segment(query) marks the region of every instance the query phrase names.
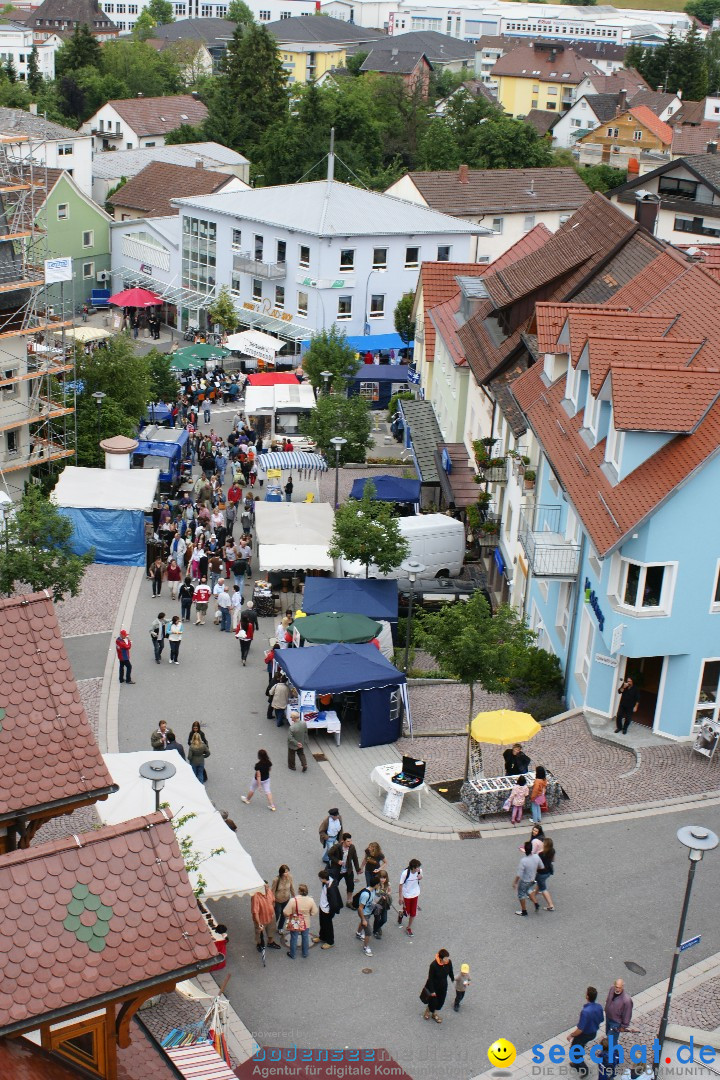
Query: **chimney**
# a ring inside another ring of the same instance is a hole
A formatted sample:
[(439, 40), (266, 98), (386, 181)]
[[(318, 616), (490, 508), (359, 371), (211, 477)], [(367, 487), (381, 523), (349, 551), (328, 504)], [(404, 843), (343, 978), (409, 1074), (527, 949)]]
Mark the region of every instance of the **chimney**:
[(557, 52), (556, 48), (552, 47), (550, 51), (549, 58), (550, 63), (556, 62), (555, 61), (557, 56)]
[(143, 98), (144, 94), (142, 92), (138, 92), (136, 96), (138, 98)]
[(621, 89), (618, 94), (618, 111), (617, 115), (618, 115), (626, 111), (627, 103), (627, 89)]
[(200, 96), (198, 91), (193, 91), (192, 90), (191, 95), (194, 100), (200, 100)]
[(204, 167), (204, 163), (202, 159), (197, 159), (195, 163), (195, 167), (198, 169), (202, 170)]
[(683, 95), (683, 90), (679, 88), (676, 92), (676, 96), (681, 100)]
[(659, 93), (663, 93), (665, 88), (663, 84), (659, 84), (658, 86), (657, 84), (657, 92)]
[(113, 471), (128, 471), (131, 466), (131, 456), (139, 445), (137, 440), (123, 436), (117, 436), (101, 441), (99, 445), (105, 455), (105, 469)]
[(708, 154), (713, 154), (713, 155), (717, 153), (717, 141), (709, 141), (706, 145), (706, 150)]
[(458, 174), (459, 183), (462, 184), (467, 185), (469, 181), (469, 168), (467, 164), (460, 164)]
[(659, 196), (647, 190), (640, 190), (636, 192), (635, 219), (638, 224), (649, 232), (654, 235), (655, 231), (660, 201)]
[(38, 107), (37, 103), (30, 103), (29, 107), (29, 111), (31, 115), (38, 115)]

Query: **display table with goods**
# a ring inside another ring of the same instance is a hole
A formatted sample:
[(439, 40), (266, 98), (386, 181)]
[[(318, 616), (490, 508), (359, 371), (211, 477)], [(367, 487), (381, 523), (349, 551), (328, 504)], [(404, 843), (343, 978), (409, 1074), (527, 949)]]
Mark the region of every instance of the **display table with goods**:
[(274, 601), (272, 589), (269, 582), (265, 579), (255, 580), (252, 597), (255, 610), (258, 617), (270, 617), (274, 616)]
[(383, 811), (384, 816), (394, 819), (399, 818), (405, 794), (418, 794), (418, 808), (421, 809), (421, 795), (426, 786), (424, 781), (425, 763), (405, 756), (402, 761), (376, 766), (371, 773), (371, 781), (378, 789), (380, 793), (387, 793)]
[(286, 709), (286, 717), (290, 722), (290, 715), (293, 710), (299, 711), (302, 719), (306, 722), (309, 734), (323, 729), (334, 735), (336, 745), (340, 747), (341, 737), (341, 722), (336, 712), (330, 709), (326, 709), (319, 703), (315, 692), (307, 690), (297, 691), (291, 687), (289, 704)]
[[(517, 776), (501, 776), (499, 777), (478, 777), (466, 780), (461, 789), (460, 799), (464, 804), (470, 817), (477, 819), (488, 815), (503, 813), (505, 804), (516, 781)], [(556, 809), (562, 798), (562, 786), (548, 771), (547, 778), (546, 798), (548, 810)], [(536, 774), (532, 771), (525, 774), (529, 795)], [(530, 801), (528, 796), (525, 808), (530, 813)]]

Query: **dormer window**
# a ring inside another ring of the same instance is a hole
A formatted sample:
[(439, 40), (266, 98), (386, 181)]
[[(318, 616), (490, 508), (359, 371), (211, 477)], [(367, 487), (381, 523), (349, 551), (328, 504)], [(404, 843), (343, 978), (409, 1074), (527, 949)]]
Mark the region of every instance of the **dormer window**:
[(607, 438), (606, 447), (605, 460), (615, 468), (619, 474), (620, 468), (620, 462), (622, 453), (623, 433), (616, 430), (611, 414), (610, 424)]

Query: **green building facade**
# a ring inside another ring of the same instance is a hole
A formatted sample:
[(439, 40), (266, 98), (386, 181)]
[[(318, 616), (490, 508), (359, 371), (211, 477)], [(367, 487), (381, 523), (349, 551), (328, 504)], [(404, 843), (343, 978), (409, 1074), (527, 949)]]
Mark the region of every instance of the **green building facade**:
[(61, 170), (48, 170), (47, 195), (35, 219), (37, 227), (48, 234), (41, 242), (47, 258), (73, 257), (73, 280), (64, 283), (63, 287), (57, 283), (47, 287), (47, 304), (59, 310), (64, 286), (64, 308), (66, 315), (89, 299), (93, 289), (110, 288), (110, 216), (80, 190), (70, 174)]

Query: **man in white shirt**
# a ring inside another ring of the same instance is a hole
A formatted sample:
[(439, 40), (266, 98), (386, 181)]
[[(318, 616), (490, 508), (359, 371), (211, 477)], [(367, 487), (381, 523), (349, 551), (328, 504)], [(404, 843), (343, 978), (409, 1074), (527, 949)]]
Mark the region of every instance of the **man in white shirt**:
[[(224, 585), (216, 597), (218, 609), (220, 613), (220, 632), (231, 632), (231, 596)], [(220, 584), (218, 581), (217, 589)]]
[(230, 598), (231, 602), (231, 623), (233, 631), (237, 631), (240, 623), (240, 615), (243, 602), (243, 598), (240, 586), (236, 584), (233, 588), (233, 591)]

